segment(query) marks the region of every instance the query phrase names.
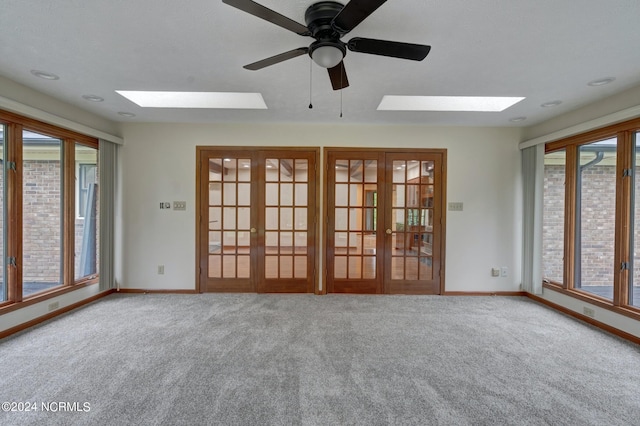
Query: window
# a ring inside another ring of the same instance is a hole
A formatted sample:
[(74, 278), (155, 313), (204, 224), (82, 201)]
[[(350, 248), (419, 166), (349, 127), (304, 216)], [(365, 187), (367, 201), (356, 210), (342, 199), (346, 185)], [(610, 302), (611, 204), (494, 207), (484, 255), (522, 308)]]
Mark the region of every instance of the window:
[(564, 149), (553, 152), (547, 153), (544, 158), (544, 200), (543, 223), (543, 276), (547, 281), (559, 283), (563, 282), (564, 239), (563, 235), (565, 216), (564, 212), (565, 198), (565, 169), (566, 153)]
[(633, 179), (634, 183), (631, 187), (633, 201), (631, 215), (631, 230), (630, 249), (633, 256), (630, 256), (631, 283), (628, 294), (629, 304), (635, 307), (640, 307), (640, 204), (639, 200), (640, 194), (640, 132), (635, 132), (633, 136)]
[(614, 242), (615, 232), (616, 156), (617, 141), (614, 137), (606, 140), (578, 146), (578, 160), (576, 194), (575, 270), (574, 274), (575, 287), (608, 299), (613, 299)]
[(22, 191), (22, 298), (40, 292), (62, 285), (62, 252), (63, 248), (62, 219), (63, 215), (62, 206), (62, 140), (28, 130), (22, 130), (22, 165), (21, 170), (23, 186)]
[(97, 177), (98, 141), (90, 137), (6, 112), (0, 111), (0, 161), (3, 166), (0, 175), (0, 304), (3, 310), (21, 306), (24, 301), (40, 300), (84, 284), (97, 282), (99, 269), (97, 262), (98, 232), (98, 200)]
[(6, 224), (4, 207), (6, 196), (5, 174), (6, 166), (5, 168), (6, 138), (7, 133), (3, 124), (0, 124), (0, 162), (3, 166), (0, 172), (0, 304), (7, 300), (6, 274), (5, 255), (6, 250), (5, 246)]
[(78, 210), (74, 225), (75, 255), (74, 276), (76, 280), (83, 278), (95, 276), (98, 272), (98, 226), (99, 222), (98, 211), (98, 152), (97, 148), (75, 143), (75, 160), (77, 165), (76, 178), (77, 182), (76, 191)]
[(636, 208), (636, 195), (640, 189), (638, 158), (640, 118), (547, 144), (544, 167), (543, 266), (545, 286), (611, 310), (640, 319), (640, 258), (640, 233), (637, 229), (640, 222), (640, 208)]

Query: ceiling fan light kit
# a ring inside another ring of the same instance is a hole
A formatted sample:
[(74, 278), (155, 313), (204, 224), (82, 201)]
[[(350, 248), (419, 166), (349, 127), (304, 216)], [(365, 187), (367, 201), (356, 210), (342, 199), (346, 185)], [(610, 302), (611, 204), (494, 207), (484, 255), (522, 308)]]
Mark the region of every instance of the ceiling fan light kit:
[(351, 0), (345, 5), (332, 1), (323, 1), (312, 4), (305, 12), (305, 20), (306, 26), (299, 23), (251, 0), (222, 0), (224, 3), (303, 36), (311, 37), (316, 40), (307, 47), (297, 48), (244, 66), (245, 69), (258, 70), (307, 53), (317, 65), (327, 69), (334, 90), (340, 90), (349, 86), (343, 59), (346, 55), (347, 50), (355, 52), (420, 61), (428, 55), (431, 46), (415, 44), (355, 37), (346, 43), (340, 40), (383, 4), (387, 0)]

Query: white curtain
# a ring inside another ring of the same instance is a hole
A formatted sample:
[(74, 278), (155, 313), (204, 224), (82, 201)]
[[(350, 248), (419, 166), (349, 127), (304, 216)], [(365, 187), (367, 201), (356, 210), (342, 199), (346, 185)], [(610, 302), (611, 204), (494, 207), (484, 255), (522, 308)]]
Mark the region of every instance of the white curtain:
[(523, 209), (523, 264), (522, 278), (523, 290), (535, 294), (542, 294), (542, 232), (544, 165), (544, 143), (522, 149), (523, 191), (524, 204)]
[(99, 241), (100, 249), (99, 258), (100, 272), (99, 287), (100, 291), (104, 291), (115, 288), (114, 269), (115, 214), (117, 152), (118, 146), (114, 143), (101, 139), (99, 140), (99, 179), (100, 209), (99, 216), (100, 224)]

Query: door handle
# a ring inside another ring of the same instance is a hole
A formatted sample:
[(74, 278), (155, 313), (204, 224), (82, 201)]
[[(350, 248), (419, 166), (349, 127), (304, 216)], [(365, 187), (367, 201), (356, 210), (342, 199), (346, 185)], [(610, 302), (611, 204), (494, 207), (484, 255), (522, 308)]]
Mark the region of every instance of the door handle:
[(250, 231), (252, 233), (256, 233), (257, 231), (257, 229), (255, 228), (251, 228)]
[(392, 230), (390, 229), (386, 229), (386, 233), (387, 235), (391, 235), (392, 234)]

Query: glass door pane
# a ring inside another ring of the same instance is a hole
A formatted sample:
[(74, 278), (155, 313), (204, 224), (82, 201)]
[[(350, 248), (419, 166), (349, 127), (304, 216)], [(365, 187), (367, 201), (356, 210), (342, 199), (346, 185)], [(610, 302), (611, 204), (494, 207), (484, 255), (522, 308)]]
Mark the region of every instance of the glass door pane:
[(431, 280), (433, 276), (432, 263), (433, 252), (434, 182), (434, 161), (405, 160), (392, 160), (393, 187), (392, 206), (392, 229), (391, 280), (413, 281), (424, 280)]
[(379, 162), (380, 154), (376, 153), (338, 153), (330, 155), (329, 164), (329, 209), (328, 250), (332, 255), (328, 257), (329, 274), (327, 278), (328, 292), (380, 293), (382, 289), (382, 279), (380, 265), (381, 240), (379, 230), (381, 217), (379, 211), (381, 199), (379, 195)]
[(264, 276), (258, 283), (258, 292), (312, 292), (314, 283), (313, 266), (315, 261), (313, 248), (314, 244), (313, 216), (315, 212), (315, 194), (314, 189), (315, 177), (310, 171), (315, 170), (315, 153), (283, 150), (262, 152), (264, 168), (264, 189), (258, 196), (258, 205), (263, 205), (261, 220), (258, 226), (264, 229), (264, 255), (259, 265)]
[(251, 258), (251, 178), (252, 174), (250, 158), (235, 158), (213, 157), (209, 159), (209, 194), (208, 222), (209, 226), (208, 241), (208, 277), (222, 279), (251, 279)]
[(587, 292), (609, 299), (613, 298), (614, 267), (613, 263), (614, 255), (616, 191), (616, 160), (617, 142), (616, 137), (580, 146), (578, 150), (578, 163), (576, 205), (576, 256), (575, 287)]
[(62, 285), (62, 177), (62, 140), (26, 130), (23, 133), (23, 203), (23, 249), (22, 254), (23, 298)]

